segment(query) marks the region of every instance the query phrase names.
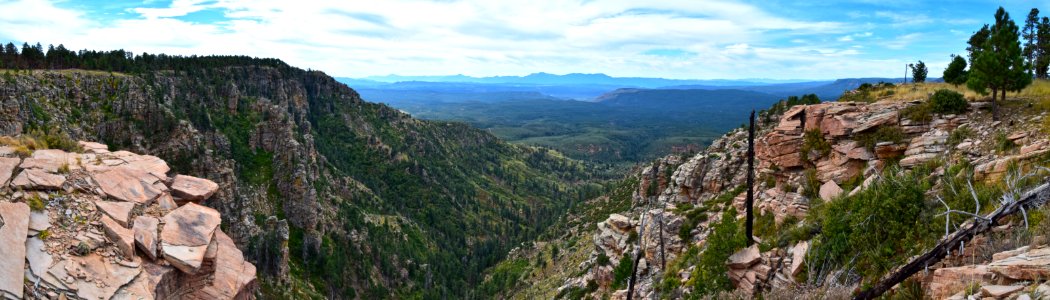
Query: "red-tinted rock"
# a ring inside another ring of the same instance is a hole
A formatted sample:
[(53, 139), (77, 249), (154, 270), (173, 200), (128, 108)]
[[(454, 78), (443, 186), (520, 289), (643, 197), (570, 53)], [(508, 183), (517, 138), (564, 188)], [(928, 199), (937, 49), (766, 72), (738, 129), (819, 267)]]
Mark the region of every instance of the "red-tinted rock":
[(210, 197), (218, 190), (219, 186), (213, 181), (206, 179), (183, 175), (176, 175), (171, 187), (173, 196), (178, 197), (182, 200), (197, 202), (204, 200)]

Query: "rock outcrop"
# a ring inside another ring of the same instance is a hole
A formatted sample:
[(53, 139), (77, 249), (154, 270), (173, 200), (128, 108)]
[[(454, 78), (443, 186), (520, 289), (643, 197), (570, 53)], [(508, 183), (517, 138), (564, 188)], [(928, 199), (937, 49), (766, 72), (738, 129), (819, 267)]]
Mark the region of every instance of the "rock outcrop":
[(218, 228), (222, 218), (216, 210), (189, 202), (172, 210), (163, 206), (176, 204), (156, 200), (174, 190), (187, 200), (202, 201), (215, 193), (218, 186), (208, 180), (180, 175), (170, 178), (167, 163), (154, 157), (123, 151), (109, 152), (106, 145), (90, 142), (80, 142), (80, 153), (52, 149), (35, 151), (32, 156), (21, 161), (10, 152), (0, 159), (0, 171), (19, 172), (20, 177), (0, 187), (0, 245), (4, 245), (0, 261), (0, 298), (61, 299), (244, 299), (255, 298), (255, 266), (246, 261), (232, 240)]

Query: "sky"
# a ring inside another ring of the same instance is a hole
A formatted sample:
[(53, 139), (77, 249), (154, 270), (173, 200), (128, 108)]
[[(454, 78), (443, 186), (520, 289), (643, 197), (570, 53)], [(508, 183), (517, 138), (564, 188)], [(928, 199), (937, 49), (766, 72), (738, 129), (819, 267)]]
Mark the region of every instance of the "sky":
[(1021, 24), (1031, 8), (1040, 6), (1050, 14), (1050, 1), (941, 1), (859, 0), (852, 1), (590, 0), (368, 0), (321, 1), (307, 0), (242, 0), (104, 1), (0, 0), (0, 42), (62, 44), (71, 49), (113, 50), (190, 55), (224, 54), (279, 58), (296, 67), (323, 71), (335, 77), (361, 77), (381, 75), (444, 75), (463, 74), (473, 76), (522, 75), (538, 72), (556, 73), (601, 73), (621, 77), (656, 77), (686, 79), (820, 79), (904, 76), (907, 63), (922, 60), (930, 67), (930, 77), (938, 77), (953, 54), (964, 54), (968, 37), (983, 24), (993, 22), (994, 11), (1001, 5)]

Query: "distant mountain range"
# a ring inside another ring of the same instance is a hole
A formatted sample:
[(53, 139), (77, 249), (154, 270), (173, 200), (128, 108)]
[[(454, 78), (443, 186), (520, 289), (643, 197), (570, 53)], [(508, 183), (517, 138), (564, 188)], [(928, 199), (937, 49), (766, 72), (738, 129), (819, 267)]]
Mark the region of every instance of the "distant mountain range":
[(388, 102), (402, 100), (421, 100), (420, 97), (443, 101), (498, 101), (502, 96), (512, 95), (506, 99), (515, 100), (524, 97), (536, 99), (545, 98), (567, 99), (590, 101), (605, 94), (622, 88), (641, 89), (698, 90), (714, 90), (731, 89), (764, 93), (780, 97), (807, 94), (817, 94), (821, 99), (834, 100), (844, 91), (854, 89), (863, 83), (902, 82), (902, 78), (854, 78), (829, 80), (723, 79), (692, 80), (636, 77), (613, 77), (603, 74), (583, 74), (577, 73), (562, 75), (536, 73), (525, 76), (474, 77), (462, 75), (438, 76), (406, 76), (392, 75), (361, 78), (335, 78), (361, 92), (369, 101)]
[(808, 80), (745, 79), (676, 79), (633, 77), (613, 77), (602, 73), (592, 74), (575, 73), (560, 75), (540, 72), (522, 76), (510, 76), (476, 77), (461, 75), (433, 76), (403, 76), (397, 75), (373, 76), (362, 78), (348, 78), (346, 79), (368, 84), (368, 82), (383, 83), (409, 82), (413, 81), (430, 82), (459, 83), (517, 84), (532, 85), (602, 85), (622, 87), (655, 88), (684, 85), (729, 86), (745, 86), (803, 82)]

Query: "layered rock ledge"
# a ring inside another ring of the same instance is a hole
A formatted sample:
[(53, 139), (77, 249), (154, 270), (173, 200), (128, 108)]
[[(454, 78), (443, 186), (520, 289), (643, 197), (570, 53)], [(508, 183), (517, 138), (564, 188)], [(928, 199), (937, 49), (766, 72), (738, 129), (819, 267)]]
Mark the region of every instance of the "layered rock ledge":
[(255, 266), (246, 261), (230, 237), (220, 228), (221, 218), (216, 210), (196, 203), (208, 200), (220, 187), (211, 180), (172, 173), (166, 162), (156, 157), (123, 151), (109, 152), (107, 145), (91, 142), (79, 142), (80, 151), (70, 152), (55, 149), (37, 150), (27, 155), (26, 151), (15, 151), (15, 146), (0, 146), (0, 284), (0, 299), (252, 299), (257, 288)]

